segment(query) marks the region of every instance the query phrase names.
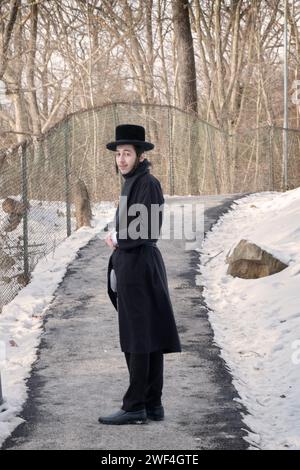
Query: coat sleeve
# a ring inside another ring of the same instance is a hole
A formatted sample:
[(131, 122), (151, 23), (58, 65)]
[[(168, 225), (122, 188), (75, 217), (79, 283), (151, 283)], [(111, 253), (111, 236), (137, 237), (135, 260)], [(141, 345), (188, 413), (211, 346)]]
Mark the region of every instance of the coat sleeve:
[[(120, 238), (120, 232), (116, 233), (117, 242), (120, 249), (129, 249), (137, 247), (146, 243), (146, 240), (158, 240), (163, 219), (164, 199), (160, 183), (157, 179), (157, 181), (150, 180), (145, 184), (139, 186), (136, 199), (134, 203), (143, 204), (146, 210), (144, 211), (137, 211), (137, 215), (133, 218), (128, 217), (128, 221), (133, 222), (136, 229), (137, 235), (139, 232), (138, 238), (135, 239), (131, 237), (130, 230), (126, 230), (126, 238)], [(152, 212), (152, 219), (151, 216), (151, 210)]]

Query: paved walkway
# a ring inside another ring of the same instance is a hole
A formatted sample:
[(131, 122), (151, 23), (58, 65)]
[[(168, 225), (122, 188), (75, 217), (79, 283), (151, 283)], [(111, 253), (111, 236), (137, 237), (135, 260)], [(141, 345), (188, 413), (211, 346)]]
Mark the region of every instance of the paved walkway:
[[(150, 422), (144, 425), (108, 426), (97, 423), (98, 416), (116, 411), (122, 405), (122, 398), (128, 385), (128, 374), (125, 358), (119, 347), (117, 313), (110, 302), (106, 289), (106, 270), (110, 251), (102, 239), (106, 233), (101, 233), (79, 252), (77, 258), (70, 264), (45, 317), (43, 334), (38, 357), (28, 383), (30, 394), (22, 414), (26, 422), (20, 425), (4, 444), (2, 449), (106, 449), (110, 450), (145, 449), (183, 450), (218, 449), (244, 449), (249, 446), (243, 438), (246, 426), (241, 419), (242, 406), (232, 399), (238, 395), (232, 384), (231, 377), (213, 342), (213, 333), (208, 320), (207, 309), (202, 297), (202, 288), (195, 285), (199, 255), (195, 250), (185, 251), (185, 243), (180, 240), (159, 240), (158, 244), (166, 264), (171, 297), (183, 349), (182, 353), (164, 355), (165, 367), (163, 398), (166, 416), (163, 422)], [(199, 202), (205, 203), (205, 231), (209, 230), (211, 226), (239, 195), (198, 197)], [(187, 198), (174, 198), (173, 202), (187, 203)]]

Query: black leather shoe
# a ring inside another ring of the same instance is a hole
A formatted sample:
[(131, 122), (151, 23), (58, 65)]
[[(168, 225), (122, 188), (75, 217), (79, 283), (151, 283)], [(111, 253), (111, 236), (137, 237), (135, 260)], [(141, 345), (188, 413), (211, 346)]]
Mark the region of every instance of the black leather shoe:
[(115, 413), (105, 417), (99, 417), (98, 421), (103, 424), (117, 425), (128, 424), (143, 424), (147, 422), (147, 417), (146, 410), (144, 409), (137, 411), (126, 411), (121, 409)]
[(146, 406), (146, 410), (147, 416), (150, 420), (159, 421), (163, 420), (164, 418), (164, 409), (162, 405), (152, 407)]

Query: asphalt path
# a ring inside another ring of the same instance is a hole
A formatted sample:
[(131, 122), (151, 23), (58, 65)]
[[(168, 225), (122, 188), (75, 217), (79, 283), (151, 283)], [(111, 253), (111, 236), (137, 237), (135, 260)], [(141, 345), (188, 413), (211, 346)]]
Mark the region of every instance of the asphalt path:
[[(165, 420), (160, 422), (151, 421), (143, 425), (129, 425), (115, 426), (98, 424), (98, 417), (118, 410), (122, 404), (122, 398), (128, 386), (128, 372), (124, 355), (120, 350), (117, 314), (107, 294), (106, 283), (107, 263), (111, 251), (102, 240), (107, 232), (103, 231), (78, 252), (76, 259), (71, 263), (45, 315), (42, 336), (37, 358), (27, 383), (29, 394), (21, 415), (25, 420), (4, 443), (2, 449), (76, 449), (117, 450), (140, 449), (163, 450), (247, 449), (247, 428), (241, 418), (247, 411), (236, 399), (238, 395), (232, 383), (230, 372), (220, 355), (207, 314), (208, 310), (202, 295), (202, 287), (195, 284), (199, 261), (199, 251), (181, 239), (159, 239), (158, 244), (166, 265), (170, 293), (182, 346), (182, 353), (164, 354), (164, 386), (162, 399), (165, 410)], [(229, 209), (234, 200), (241, 198), (244, 194), (233, 194), (222, 196), (188, 197), (166, 198), (167, 204), (175, 204), (177, 208), (185, 204), (204, 204), (204, 234), (208, 231), (221, 215)]]

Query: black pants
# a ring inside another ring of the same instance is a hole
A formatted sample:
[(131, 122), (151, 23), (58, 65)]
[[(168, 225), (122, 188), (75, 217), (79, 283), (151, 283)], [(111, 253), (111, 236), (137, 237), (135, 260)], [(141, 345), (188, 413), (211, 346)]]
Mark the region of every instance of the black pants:
[(136, 353), (124, 352), (129, 373), (130, 384), (123, 398), (123, 404), (122, 409), (126, 411), (136, 411), (140, 410), (146, 406), (151, 406), (162, 405), (161, 400), (163, 384), (163, 351), (156, 351), (149, 353)]

